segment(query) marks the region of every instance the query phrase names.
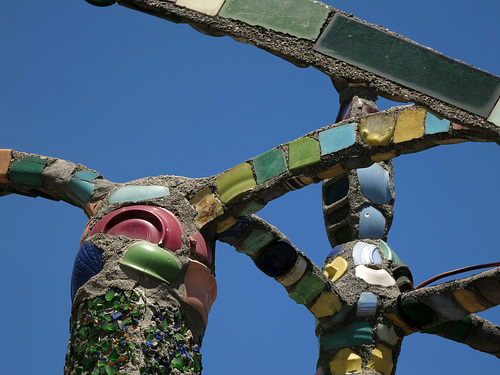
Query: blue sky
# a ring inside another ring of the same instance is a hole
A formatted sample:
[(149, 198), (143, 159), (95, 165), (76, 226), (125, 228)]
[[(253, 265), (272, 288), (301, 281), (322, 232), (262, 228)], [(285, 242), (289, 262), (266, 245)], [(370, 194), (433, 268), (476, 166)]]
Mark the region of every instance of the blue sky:
[[(215, 174), (312, 130), (335, 122), (339, 99), (327, 76), (311, 68), (302, 69), (251, 46), (240, 44), (227, 37), (213, 38), (200, 34), (186, 25), (178, 25), (117, 6), (96, 8), (81, 0), (44, 2), (29, 0), (0, 2), (0, 147), (63, 158), (95, 169), (110, 181), (123, 182), (147, 176), (169, 174), (199, 177)], [(395, 219), (387, 242), (411, 268), (417, 283), (445, 271), (473, 264), (498, 261), (498, 224), (500, 175), (498, 168), (500, 149), (497, 144), (471, 143), (440, 147), (395, 159), (396, 193)], [(3, 270), (0, 275), (3, 292), (0, 313), (0, 354), (3, 374), (36, 373), (41, 375), (61, 373), (68, 339), (69, 279), (80, 236), (87, 220), (81, 211), (64, 203), (12, 195), (0, 198), (0, 233)], [(212, 310), (203, 347), (204, 374), (315, 374), (317, 348), (312, 314), (289, 298), (282, 287), (259, 271), (249, 258), (220, 243), (216, 254), (218, 298)], [(457, 1), (380, 2), (327, 1), (329, 5), (381, 25), (446, 54), (496, 74), (500, 74), (498, 19), (500, 4), (497, 0)], [(416, 333), (404, 341), (397, 372), (406, 375), (447, 372), (456, 374), (497, 373), (498, 359), (438, 337)], [(319, 265), (330, 250), (321, 213), (321, 186), (317, 184), (278, 199), (259, 214), (282, 231)], [(496, 308), (480, 315), (500, 324), (500, 311)], [(397, 104), (384, 101), (379, 104), (382, 109)]]

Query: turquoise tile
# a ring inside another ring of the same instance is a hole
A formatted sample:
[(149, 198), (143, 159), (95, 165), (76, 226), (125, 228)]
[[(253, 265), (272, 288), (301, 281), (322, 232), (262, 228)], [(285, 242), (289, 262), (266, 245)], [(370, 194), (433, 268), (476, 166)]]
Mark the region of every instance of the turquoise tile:
[(292, 35), (301, 38), (312, 40), (316, 40), (324, 23), (329, 15), (330, 9), (328, 6), (320, 2), (309, 0), (226, 0), (218, 16), (242, 21), (248, 24), (259, 26)]
[(287, 171), (287, 167), (285, 157), (283, 151), (278, 149), (273, 149), (253, 158), (253, 162), (258, 184), (262, 183)]
[(101, 175), (98, 173), (92, 170), (84, 170), (86, 171), (82, 171), (76, 172), (73, 176), (73, 178), (85, 181), (90, 182), (96, 178), (100, 177)]
[(379, 239), (383, 238), (384, 234), (386, 221), (382, 213), (373, 207), (369, 206), (364, 206), (360, 212), (359, 233), (360, 238), (364, 238)]
[(169, 189), (167, 187), (159, 186), (142, 186), (130, 185), (128, 186), (123, 186), (119, 188), (113, 193), (111, 195), (109, 201), (111, 203), (133, 201), (140, 201), (165, 197), (170, 195)]
[(357, 174), (363, 195), (372, 202), (376, 204), (386, 204), (390, 202), (392, 198), (390, 183), (389, 172), (375, 162), (371, 167), (357, 169)]
[(324, 350), (328, 350), (347, 347), (365, 345), (370, 345), (372, 342), (372, 338), (370, 324), (367, 322), (357, 322), (359, 323), (354, 323), (346, 327), (340, 329), (335, 332), (321, 335), (320, 340), (321, 345)]
[(42, 180), (42, 174), (45, 167), (47, 163), (47, 159), (36, 156), (28, 156), (20, 160), (13, 163), (10, 171), (9, 178), (10, 183), (20, 185), (30, 186), (37, 187), (41, 187), (43, 183)]
[(321, 155), (325, 155), (342, 150), (354, 144), (356, 140), (356, 136), (355, 132), (356, 128), (356, 124), (354, 122), (349, 124), (336, 127), (323, 131), (319, 133), (319, 140), (321, 148)]
[(94, 190), (94, 184), (90, 183), (90, 182), (78, 180), (74, 178), (72, 178), (67, 185), (68, 192), (67, 193), (68, 195), (74, 202), (79, 204), (79, 206), (83, 207), (90, 201), (92, 194)]
[(434, 134), (444, 132), (448, 132), (450, 124), (450, 121), (445, 119), (440, 119), (434, 115), (428, 112), (427, 113), (425, 119), (425, 134)]
[(491, 74), (404, 39), (340, 14), (336, 14), (319, 38), (313, 50), (343, 61), (438, 99), (486, 118), (490, 114), (500, 95), (500, 77)]

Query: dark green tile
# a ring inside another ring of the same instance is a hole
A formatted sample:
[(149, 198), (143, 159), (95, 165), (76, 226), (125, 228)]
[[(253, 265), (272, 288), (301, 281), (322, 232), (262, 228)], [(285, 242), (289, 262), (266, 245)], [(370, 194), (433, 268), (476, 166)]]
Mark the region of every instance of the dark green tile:
[(47, 159), (36, 156), (28, 156), (19, 161), (14, 162), (11, 168), (9, 178), (10, 182), (13, 184), (29, 186), (40, 187), (42, 186), (42, 174), (47, 162)]
[(477, 114), (483, 117), (488, 117), (494, 106), (500, 94), (500, 78), (491, 74), (406, 40), (337, 13), (319, 38), (314, 49), (319, 52), (361, 68), (448, 103)]
[(309, 0), (227, 0), (218, 14), (223, 17), (242, 21), (251, 25), (256, 25), (295, 36), (301, 38), (312, 40), (316, 40), (322, 27), (326, 20), (330, 11), (328, 6), (320, 2)]

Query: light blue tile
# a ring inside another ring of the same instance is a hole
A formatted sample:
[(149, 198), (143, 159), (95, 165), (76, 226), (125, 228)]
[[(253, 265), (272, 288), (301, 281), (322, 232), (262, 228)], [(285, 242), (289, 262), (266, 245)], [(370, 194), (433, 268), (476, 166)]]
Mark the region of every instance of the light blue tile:
[(356, 123), (351, 123), (349, 124), (332, 128), (319, 133), (319, 140), (321, 148), (321, 155), (325, 155), (342, 150), (354, 144), (356, 140), (355, 129), (356, 131)]
[(450, 121), (445, 119), (440, 119), (432, 114), (428, 112), (427, 112), (425, 120), (425, 134), (434, 134), (442, 132), (448, 132), (450, 124)]
[(392, 197), (389, 176), (389, 172), (376, 163), (367, 168), (361, 168), (357, 170), (358, 177), (361, 187), (363, 195), (375, 204), (386, 204), (390, 202)]
[(141, 201), (145, 200), (165, 197), (170, 195), (169, 189), (167, 187), (159, 186), (124, 186), (117, 189), (111, 196), (109, 200), (110, 203), (122, 202), (133, 201)]
[(488, 118), (488, 122), (489, 121), (498, 126), (500, 126), (500, 97), (493, 109)]
[(90, 170), (84, 170), (86, 171), (82, 171), (76, 172), (73, 176), (73, 178), (85, 181), (90, 182), (96, 178), (101, 176), (100, 174), (94, 171)]
[(364, 206), (360, 212), (359, 233), (360, 238), (364, 238), (379, 239), (383, 238), (384, 234), (385, 227), (386, 221), (382, 213), (373, 207), (369, 206)]
[(78, 180), (74, 178), (72, 178), (67, 185), (68, 192), (67, 193), (70, 198), (77, 203), (82, 207), (83, 207), (90, 201), (92, 194), (94, 190), (94, 184), (90, 183), (90, 182)]

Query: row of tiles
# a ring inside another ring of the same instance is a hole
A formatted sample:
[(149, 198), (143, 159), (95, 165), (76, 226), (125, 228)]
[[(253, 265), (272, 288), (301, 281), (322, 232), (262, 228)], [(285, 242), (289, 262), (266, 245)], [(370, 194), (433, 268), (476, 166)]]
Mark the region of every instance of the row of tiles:
[[(392, 81), (481, 116), (500, 126), (500, 77), (491, 74), (390, 33), (384, 29), (372, 26), (337, 12), (332, 8), (318, 1), (308, 0), (171, 0), (175, 5), (196, 11), (211, 16), (216, 16), (239, 21), (315, 42), (314, 50), (330, 57), (343, 61)], [(101, 0), (88, 1), (98, 5), (110, 5), (115, 1)], [(332, 14), (331, 20), (325, 25)]]

